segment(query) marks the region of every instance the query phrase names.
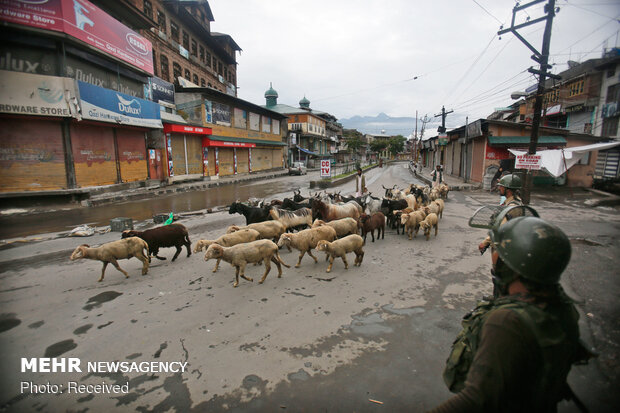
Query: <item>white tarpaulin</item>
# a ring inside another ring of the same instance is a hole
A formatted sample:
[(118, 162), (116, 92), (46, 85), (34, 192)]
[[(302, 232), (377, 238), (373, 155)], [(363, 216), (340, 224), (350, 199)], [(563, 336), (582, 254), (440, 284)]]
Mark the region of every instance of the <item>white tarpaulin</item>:
[[(580, 161), (588, 152), (608, 149), (620, 145), (620, 142), (611, 142), (609, 143), (601, 143), (563, 149), (547, 150), (537, 151), (537, 155), (541, 155), (542, 159), (541, 158), (542, 169), (546, 171), (554, 177), (559, 177), (574, 165)], [(526, 154), (528, 151), (508, 149), (508, 150), (516, 156)]]

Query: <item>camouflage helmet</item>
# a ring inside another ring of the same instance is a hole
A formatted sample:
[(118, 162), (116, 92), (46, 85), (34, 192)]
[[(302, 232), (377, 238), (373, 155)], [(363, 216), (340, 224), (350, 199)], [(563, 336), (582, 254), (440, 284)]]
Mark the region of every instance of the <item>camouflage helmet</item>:
[(510, 189), (520, 189), (522, 186), (522, 182), (521, 177), (515, 174), (508, 174), (504, 176), (498, 181), (498, 185)]
[(544, 285), (558, 284), (562, 273), (570, 261), (571, 253), (571, 243), (561, 229), (535, 216), (519, 216), (509, 220), (502, 225), (495, 225), (490, 232), (491, 239), (500, 258), (508, 267), (524, 279)]

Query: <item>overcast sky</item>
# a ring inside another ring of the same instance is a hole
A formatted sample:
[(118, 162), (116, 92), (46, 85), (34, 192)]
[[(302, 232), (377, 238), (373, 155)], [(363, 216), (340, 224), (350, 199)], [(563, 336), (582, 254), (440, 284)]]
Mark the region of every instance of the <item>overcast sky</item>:
[[(230, 34), (243, 50), (238, 56), (238, 97), (257, 104), (265, 104), (264, 93), (272, 82), (279, 95), (278, 102), (296, 106), (304, 95), (310, 100), (312, 109), (328, 112), (341, 119), (356, 115), (373, 117), (382, 111), (390, 116), (414, 116), (417, 110), (420, 118), (440, 113), (442, 105), (455, 112), (447, 117), (447, 128), (462, 126), (466, 115), (471, 119), (484, 118), (496, 108), (511, 105), (510, 92), (526, 89), (537, 81), (526, 69), (537, 64), (529, 58), (533, 53), (512, 34), (496, 35), (501, 23), (509, 27), (515, 0), (310, 0), (209, 0), (215, 18), (211, 30)], [(601, 57), (603, 48), (619, 46), (620, 0), (556, 0), (556, 6), (561, 8), (554, 19), (550, 52), (554, 74), (566, 70), (568, 60), (581, 61)], [(544, 25), (543, 21), (518, 31), (537, 49), (541, 49)], [(532, 20), (542, 16), (546, 1), (517, 14), (516, 24), (524, 22), (529, 15)]]

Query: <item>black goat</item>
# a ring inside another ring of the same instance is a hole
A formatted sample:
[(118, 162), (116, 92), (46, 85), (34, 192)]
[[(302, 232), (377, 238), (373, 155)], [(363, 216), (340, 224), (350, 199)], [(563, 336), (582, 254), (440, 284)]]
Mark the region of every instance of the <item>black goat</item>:
[(167, 258), (158, 256), (158, 249), (164, 247), (176, 247), (176, 252), (171, 260), (174, 261), (178, 256), (182, 250), (182, 246), (185, 245), (188, 258), (191, 254), (191, 244), (186, 227), (181, 224), (170, 224), (142, 231), (130, 230), (126, 230), (122, 232), (121, 238), (126, 238), (135, 236), (141, 238), (148, 244), (149, 250), (149, 256), (152, 255), (161, 260), (165, 260)]
[(397, 221), (393, 211), (397, 210), (401, 210), (407, 208), (408, 204), (406, 200), (393, 200), (384, 198), (381, 205), (382, 210), (387, 219), (387, 223), (390, 228), (394, 228), (394, 225), (396, 225), (397, 233), (399, 233), (399, 229), (400, 223)]
[(307, 200), (308, 198), (301, 196), (300, 190), (294, 190), (294, 192), (293, 201), (299, 203)]
[(246, 225), (252, 224), (266, 221), (271, 219), (269, 213), (271, 206), (259, 207), (251, 207), (239, 202), (235, 202), (229, 206), (229, 214), (238, 213), (244, 215), (246, 219)]
[(309, 201), (300, 203), (294, 201), (289, 198), (285, 198), (282, 202), (281, 208), (293, 211), (302, 208), (311, 208), (311, 204)]

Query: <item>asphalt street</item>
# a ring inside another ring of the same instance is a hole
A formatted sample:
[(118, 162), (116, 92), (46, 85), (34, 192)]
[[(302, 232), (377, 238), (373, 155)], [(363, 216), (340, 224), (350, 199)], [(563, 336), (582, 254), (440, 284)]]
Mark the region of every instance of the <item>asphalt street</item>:
[[(233, 288), (234, 270), (224, 262), (217, 273), (212, 273), (214, 261), (204, 262), (202, 252), (186, 257), (185, 249), (175, 262), (170, 262), (174, 249), (159, 250), (168, 260), (153, 260), (147, 276), (140, 276), (141, 263), (134, 259), (119, 262), (130, 275), (129, 280), (109, 265), (104, 282), (97, 282), (102, 266), (94, 261), (69, 262), (70, 250), (85, 242), (94, 245), (120, 238), (118, 233), (100, 234), (87, 239), (62, 238), (0, 251), (0, 367), (0, 410), (20, 412), (38, 411), (243, 412), (375, 412), (426, 411), (450, 396), (441, 377), (451, 343), (460, 329), (460, 319), (481, 296), (492, 293), (489, 253), (481, 256), (476, 248), (486, 231), (468, 227), (467, 220), (480, 205), (498, 203), (497, 196), (481, 191), (450, 193), (437, 235), (426, 241), (421, 233), (413, 241), (388, 229), (384, 239), (366, 243), (363, 265), (345, 270), (341, 260), (336, 260), (330, 274), (320, 252), (318, 264), (306, 255), (299, 269), (293, 268), (299, 253), (281, 250), (282, 259), (290, 265), (279, 279), (274, 265), (264, 284), (257, 283), (264, 267), (248, 266), (246, 273), (254, 282), (241, 280), (238, 288)], [(617, 411), (620, 372), (618, 346), (620, 342), (618, 291), (620, 213), (615, 208), (586, 206), (582, 194), (536, 194), (532, 200), (542, 217), (562, 227), (572, 241), (573, 257), (562, 281), (568, 293), (578, 301), (583, 340), (600, 354), (588, 365), (574, 367), (569, 378), (573, 390), (593, 412)], [(193, 216), (180, 221), (189, 228), (191, 241), (218, 238), (228, 225), (245, 223), (243, 216), (224, 213)], [(187, 362), (185, 372), (124, 372), (86, 371), (87, 362)], [(81, 359), (82, 372), (64, 373), (21, 372), (21, 358), (70, 357)], [(374, 195), (383, 195), (382, 186), (405, 185), (415, 180), (403, 163), (367, 172), (367, 185)], [(68, 383), (128, 385), (125, 393), (69, 393)], [(57, 394), (21, 392), (23, 382), (62, 386)], [(558, 409), (564, 413), (578, 411), (573, 403), (562, 402)], [(356, 183), (350, 182), (335, 190), (352, 192)], [(304, 183), (312, 174), (297, 179)]]

